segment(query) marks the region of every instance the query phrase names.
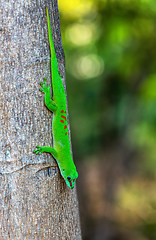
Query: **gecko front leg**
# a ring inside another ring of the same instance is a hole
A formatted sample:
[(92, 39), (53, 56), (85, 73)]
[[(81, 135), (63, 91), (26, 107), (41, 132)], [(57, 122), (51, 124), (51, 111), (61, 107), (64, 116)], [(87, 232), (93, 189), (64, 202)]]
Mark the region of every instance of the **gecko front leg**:
[(51, 147), (47, 147), (43, 146), (45, 147), (36, 146), (37, 149), (33, 151), (35, 154), (39, 154), (40, 156), (40, 154), (45, 152), (46, 153), (51, 153), (54, 158), (58, 157), (57, 156), (57, 153), (55, 149)]

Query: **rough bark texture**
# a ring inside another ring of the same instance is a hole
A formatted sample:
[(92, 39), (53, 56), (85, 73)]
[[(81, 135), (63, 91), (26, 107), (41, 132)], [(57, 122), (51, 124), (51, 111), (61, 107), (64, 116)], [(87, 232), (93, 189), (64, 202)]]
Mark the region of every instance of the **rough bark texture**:
[(15, 239), (25, 240), (38, 239), (81, 239), (81, 237), (76, 189), (70, 190), (66, 185), (60, 174), (56, 163), (50, 154), (34, 155), (33, 151), (37, 145), (41, 145), (52, 146), (52, 113), (45, 108), (43, 95), (39, 90), (40, 86), (39, 84), (46, 76), (48, 84), (51, 82), (50, 71), (50, 57), (45, 7), (48, 6), (53, 30), (54, 41), (58, 59), (60, 72), (65, 85), (65, 75), (64, 56), (61, 41), (58, 9), (57, 4), (57, 0), (49, 1), (33, 0), (1, 0), (0, 6), (2, 10), (0, 29), (0, 55), (0, 125), (0, 240)]

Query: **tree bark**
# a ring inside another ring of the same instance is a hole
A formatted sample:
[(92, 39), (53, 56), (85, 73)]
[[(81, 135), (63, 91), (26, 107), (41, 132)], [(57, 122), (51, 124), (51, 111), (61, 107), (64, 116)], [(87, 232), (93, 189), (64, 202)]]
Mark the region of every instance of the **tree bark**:
[(49, 10), (60, 73), (65, 86), (65, 72), (64, 57), (61, 40), (58, 8), (57, 4), (57, 0), (48, 1), (28, 0), (2, 0), (0, 4), (2, 11), (0, 27), (0, 40), (1, 44), (0, 57), (0, 149), (0, 240), (14, 239), (27, 240), (35, 239), (39, 240), (60, 239), (81, 239), (81, 236), (76, 188), (72, 190), (67, 187), (59, 172), (57, 164), (50, 154), (34, 155), (33, 151), (37, 145), (44, 146), (52, 146), (52, 113), (44, 106), (44, 96), (39, 90), (41, 82), (45, 76), (49, 85), (51, 81), (50, 68), (50, 55), (46, 15), (46, 6), (48, 6)]

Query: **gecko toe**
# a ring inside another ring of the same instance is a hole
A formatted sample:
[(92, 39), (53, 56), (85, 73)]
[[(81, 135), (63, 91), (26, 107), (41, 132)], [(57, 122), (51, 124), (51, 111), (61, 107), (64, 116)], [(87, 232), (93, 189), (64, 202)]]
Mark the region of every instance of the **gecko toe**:
[(34, 150), (33, 153), (38, 154), (38, 150)]

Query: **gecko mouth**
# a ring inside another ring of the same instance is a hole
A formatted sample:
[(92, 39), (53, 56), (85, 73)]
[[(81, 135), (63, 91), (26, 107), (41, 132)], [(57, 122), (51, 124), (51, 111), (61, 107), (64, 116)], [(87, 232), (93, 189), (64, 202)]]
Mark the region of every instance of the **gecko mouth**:
[(69, 181), (70, 185), (70, 187), (72, 187), (72, 183), (73, 182)]
[[(74, 184), (75, 180), (74, 178), (71, 182), (71, 180), (69, 180), (70, 187), (73, 188), (74, 188)], [(73, 185), (72, 183), (73, 182)]]

